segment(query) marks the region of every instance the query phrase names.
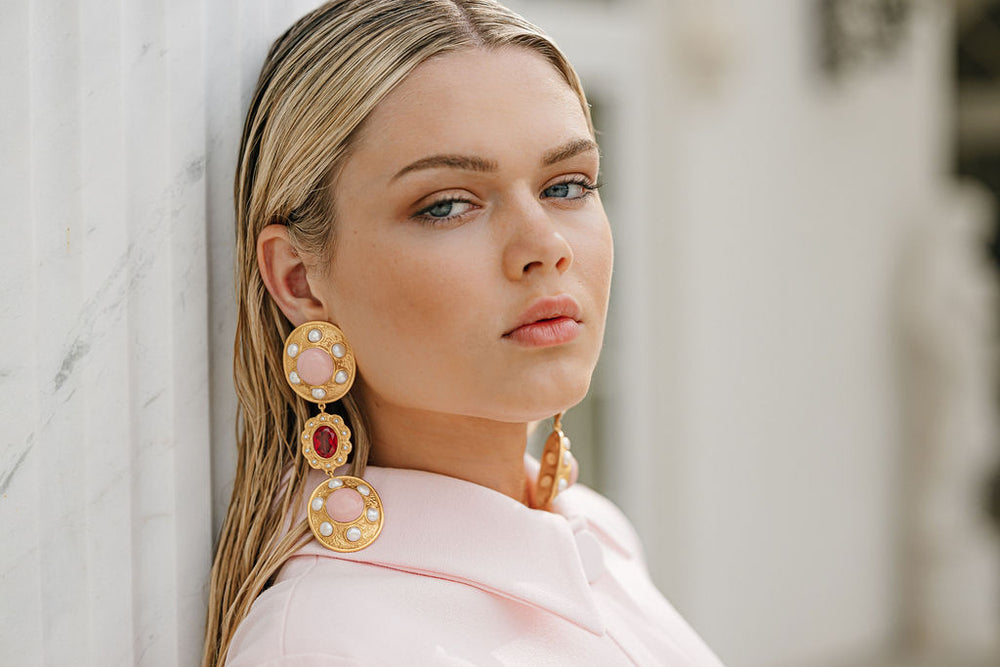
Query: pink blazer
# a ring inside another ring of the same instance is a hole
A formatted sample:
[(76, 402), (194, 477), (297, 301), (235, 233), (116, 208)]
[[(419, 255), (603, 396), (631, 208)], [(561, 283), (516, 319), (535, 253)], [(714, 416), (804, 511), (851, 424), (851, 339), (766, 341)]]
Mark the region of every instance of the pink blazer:
[[(637, 537), (629, 522), (611, 502), (579, 484), (559, 495), (552, 513), (530, 509), (497, 491), (453, 478), (419, 471), (369, 467), (365, 476), (382, 498), (385, 518), (381, 535), (369, 548), (348, 555), (329, 551), (313, 539), (283, 566), (274, 585), (261, 594), (236, 632), (226, 663), (229, 667), (313, 665), (618, 665), (721, 666), (720, 661), (650, 582)], [(325, 479), (317, 471), (308, 491)]]

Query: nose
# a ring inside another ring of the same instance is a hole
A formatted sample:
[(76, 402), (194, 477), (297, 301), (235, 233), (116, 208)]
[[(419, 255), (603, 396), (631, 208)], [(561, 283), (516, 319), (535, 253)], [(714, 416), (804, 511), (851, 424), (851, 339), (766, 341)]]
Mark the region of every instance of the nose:
[(554, 270), (561, 275), (568, 270), (573, 260), (572, 248), (560, 229), (556, 221), (546, 209), (544, 203), (530, 196), (525, 196), (508, 207), (505, 227), (509, 230), (506, 240), (503, 256), (503, 266), (506, 277), (511, 280), (520, 280), (536, 274), (544, 274)]

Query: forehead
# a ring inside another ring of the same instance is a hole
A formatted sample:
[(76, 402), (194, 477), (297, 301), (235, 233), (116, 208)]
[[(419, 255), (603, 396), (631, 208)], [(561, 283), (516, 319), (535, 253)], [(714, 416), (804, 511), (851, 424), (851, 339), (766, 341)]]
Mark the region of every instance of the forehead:
[(420, 65), (375, 108), (366, 121), (355, 145), (355, 157), (361, 153), (385, 163), (385, 169), (443, 151), (479, 154), (500, 161), (520, 155), (535, 161), (540, 154), (574, 139), (591, 137), (579, 98), (555, 67), (541, 56), (527, 49), (511, 47), (497, 50), (468, 49), (438, 56)]

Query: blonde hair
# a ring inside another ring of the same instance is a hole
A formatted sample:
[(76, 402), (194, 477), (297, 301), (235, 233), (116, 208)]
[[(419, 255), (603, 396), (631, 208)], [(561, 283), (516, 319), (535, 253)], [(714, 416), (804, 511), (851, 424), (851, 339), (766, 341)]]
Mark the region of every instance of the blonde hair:
[[(589, 110), (577, 75), (553, 42), (534, 26), (492, 0), (339, 0), (327, 3), (301, 18), (274, 43), (267, 56), (246, 118), (235, 181), (237, 237), (238, 316), (234, 355), (234, 380), (239, 403), (237, 431), (238, 457), (235, 483), (212, 569), (203, 667), (223, 663), (235, 630), (285, 561), (310, 537), (304, 520), (289, 528), (297, 512), (308, 468), (303, 457), (297, 456), (298, 432), (311, 407), (293, 393), (284, 380), (280, 356), (284, 341), (292, 327), (264, 287), (257, 263), (256, 241), (265, 225), (284, 224), (300, 256), (316, 263), (331, 261), (335, 245), (333, 185), (338, 171), (348, 159), (353, 137), (376, 105), (418, 65), (436, 55), (461, 49), (517, 46), (537, 52), (556, 68), (579, 97), (589, 124)], [(351, 474), (362, 476), (371, 445), (365, 418), (349, 394), (331, 409), (347, 417), (355, 438)]]

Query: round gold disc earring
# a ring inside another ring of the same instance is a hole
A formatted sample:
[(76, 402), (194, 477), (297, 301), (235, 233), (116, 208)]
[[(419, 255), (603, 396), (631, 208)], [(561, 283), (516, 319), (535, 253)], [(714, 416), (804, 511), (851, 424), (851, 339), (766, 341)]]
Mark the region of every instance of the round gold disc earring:
[(363, 549), (373, 543), (380, 533), (383, 525), (383, 508), (379, 495), (371, 485), (361, 478), (347, 475), (336, 475), (335, 469), (345, 464), (352, 449), (350, 429), (340, 415), (325, 413), (326, 404), (340, 400), (352, 386), (356, 371), (354, 354), (342, 330), (327, 321), (306, 322), (291, 332), (285, 342), (282, 356), (286, 381), (299, 396), (319, 406), (319, 414), (308, 418), (300, 437), (301, 450), (311, 468), (326, 472), (329, 477), (312, 492), (307, 507), (309, 525), (315, 537), (325, 547), (336, 552), (353, 552)]

